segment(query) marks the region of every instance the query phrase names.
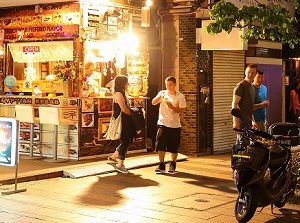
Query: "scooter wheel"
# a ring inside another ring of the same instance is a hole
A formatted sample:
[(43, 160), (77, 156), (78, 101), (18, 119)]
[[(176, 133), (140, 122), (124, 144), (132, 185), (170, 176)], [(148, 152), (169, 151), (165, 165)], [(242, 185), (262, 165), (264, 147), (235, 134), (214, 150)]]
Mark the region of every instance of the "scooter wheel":
[(275, 202), (274, 201), (274, 205), (278, 208), (281, 208), (286, 204), (287, 200), (287, 196), (283, 197), (281, 196), (279, 200)]
[(235, 214), (236, 220), (240, 223), (245, 223), (249, 221), (253, 216), (256, 210), (258, 202), (257, 197), (257, 188), (256, 186), (252, 186), (250, 187), (244, 187), (243, 186), (242, 191), (237, 199), (235, 207)]

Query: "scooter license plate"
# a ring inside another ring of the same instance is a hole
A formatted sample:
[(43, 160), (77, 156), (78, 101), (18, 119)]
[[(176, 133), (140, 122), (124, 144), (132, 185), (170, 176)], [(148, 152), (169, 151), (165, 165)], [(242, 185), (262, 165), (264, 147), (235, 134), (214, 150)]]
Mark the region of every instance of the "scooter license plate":
[(291, 144), (291, 140), (286, 140), (288, 139), (284, 140), (286, 139), (279, 139), (281, 140), (276, 140), (276, 142), (277, 144), (286, 145), (290, 146)]

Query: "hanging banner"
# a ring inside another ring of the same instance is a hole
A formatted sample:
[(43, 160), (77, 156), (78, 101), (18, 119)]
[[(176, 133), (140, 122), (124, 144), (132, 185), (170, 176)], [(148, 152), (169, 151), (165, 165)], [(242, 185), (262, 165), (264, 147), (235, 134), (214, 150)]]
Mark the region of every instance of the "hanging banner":
[(19, 162), (18, 149), (18, 142), (19, 136), (18, 138), (19, 132), (18, 127), (18, 123), (15, 119), (11, 118), (2, 118), (1, 116), (0, 121), (0, 165), (9, 166), (14, 166)]

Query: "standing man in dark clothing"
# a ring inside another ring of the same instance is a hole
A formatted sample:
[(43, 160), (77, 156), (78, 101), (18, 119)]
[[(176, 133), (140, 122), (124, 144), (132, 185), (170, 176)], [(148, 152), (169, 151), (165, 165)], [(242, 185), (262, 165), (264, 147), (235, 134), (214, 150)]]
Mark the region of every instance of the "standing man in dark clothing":
[(257, 65), (255, 64), (248, 64), (245, 70), (245, 79), (238, 83), (234, 89), (233, 94), (232, 108), (236, 108), (241, 110), (242, 116), (242, 123), (239, 118), (235, 117), (233, 117), (233, 128), (235, 128), (239, 129), (243, 127), (251, 127), (253, 118), (253, 112), (255, 93), (253, 88), (252, 85), (253, 80), (257, 73)]

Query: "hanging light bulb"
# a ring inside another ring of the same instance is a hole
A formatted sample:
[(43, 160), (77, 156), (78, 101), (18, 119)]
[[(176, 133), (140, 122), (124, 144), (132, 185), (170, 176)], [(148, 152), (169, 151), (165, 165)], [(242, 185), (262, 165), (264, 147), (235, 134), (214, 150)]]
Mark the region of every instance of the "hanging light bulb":
[(146, 0), (146, 6), (150, 7), (152, 4), (152, 0)]

